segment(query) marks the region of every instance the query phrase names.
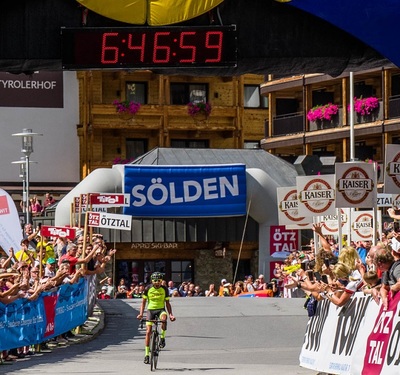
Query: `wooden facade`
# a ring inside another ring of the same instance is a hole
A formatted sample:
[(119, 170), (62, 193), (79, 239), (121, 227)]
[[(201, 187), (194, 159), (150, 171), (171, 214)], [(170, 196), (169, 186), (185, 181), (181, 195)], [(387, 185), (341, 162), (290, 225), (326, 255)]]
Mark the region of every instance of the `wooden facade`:
[[(118, 71), (86, 71), (77, 73), (79, 85), (80, 121), (78, 125), (80, 144), (81, 178), (83, 178), (96, 168), (111, 166), (115, 158), (127, 159), (126, 139), (146, 139), (147, 151), (157, 147), (171, 147), (171, 139), (186, 140), (206, 140), (209, 148), (237, 149), (244, 147), (246, 142), (259, 142), (264, 136), (264, 125), (268, 117), (268, 108), (249, 108), (244, 106), (244, 89), (246, 85), (259, 86), (264, 80), (264, 76), (251, 74), (237, 77), (213, 77), (167, 76), (145, 71), (134, 72)], [(170, 85), (175, 83), (194, 84), (206, 84), (208, 89), (207, 100), (212, 106), (212, 112), (206, 121), (197, 121), (187, 114), (187, 105), (172, 105)], [(144, 82), (148, 88), (146, 101), (135, 115), (117, 114), (113, 101), (117, 99), (126, 100), (127, 82)]]

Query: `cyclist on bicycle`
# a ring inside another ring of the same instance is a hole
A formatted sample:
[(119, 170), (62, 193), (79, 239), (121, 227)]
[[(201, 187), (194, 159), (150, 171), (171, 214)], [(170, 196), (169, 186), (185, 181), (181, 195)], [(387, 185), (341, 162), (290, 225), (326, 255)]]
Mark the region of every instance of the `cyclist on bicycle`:
[[(151, 276), (151, 284), (147, 286), (142, 296), (142, 303), (140, 308), (140, 312), (136, 319), (142, 320), (144, 312), (147, 303), (147, 320), (153, 320), (158, 317), (162, 322), (160, 340), (160, 348), (165, 348), (166, 323), (168, 314), (171, 321), (175, 321), (175, 318), (172, 312), (172, 308), (170, 303), (170, 299), (167, 287), (162, 285), (163, 275), (158, 272), (154, 272)], [(145, 352), (144, 363), (149, 364), (150, 341), (152, 322), (146, 322)], [(168, 313), (165, 311), (165, 307)]]

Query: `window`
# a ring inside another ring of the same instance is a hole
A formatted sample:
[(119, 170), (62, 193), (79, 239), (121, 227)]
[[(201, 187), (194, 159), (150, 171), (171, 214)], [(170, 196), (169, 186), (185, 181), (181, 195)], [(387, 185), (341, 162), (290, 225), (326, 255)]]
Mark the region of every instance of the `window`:
[(172, 139), (171, 142), (171, 147), (174, 148), (209, 148), (209, 141), (207, 140), (198, 140)]
[(148, 144), (148, 140), (146, 139), (127, 139), (126, 142), (126, 158), (134, 160), (135, 159), (147, 152)]
[(244, 88), (244, 107), (251, 108), (268, 108), (268, 98), (260, 95), (260, 89), (258, 85), (245, 85)]
[(199, 84), (177, 83), (171, 83), (171, 104), (181, 105), (185, 105), (191, 102), (206, 102), (208, 94), (208, 84)]
[(244, 149), (259, 149), (260, 147), (260, 143), (257, 141), (244, 141)]
[(146, 104), (147, 102), (147, 83), (143, 82), (126, 82), (126, 99), (130, 101), (133, 101), (138, 102), (142, 104)]
[(175, 284), (179, 284), (183, 282), (184, 281), (193, 281), (193, 266), (192, 261), (171, 261), (171, 278), (170, 278)]

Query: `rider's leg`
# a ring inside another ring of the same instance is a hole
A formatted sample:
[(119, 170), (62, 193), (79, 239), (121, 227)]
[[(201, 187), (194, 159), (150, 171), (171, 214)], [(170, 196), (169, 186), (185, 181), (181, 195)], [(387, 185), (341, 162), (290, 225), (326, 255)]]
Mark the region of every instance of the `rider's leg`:
[(146, 329), (145, 346), (145, 355), (148, 356), (150, 351), (150, 341), (152, 326), (151, 324), (146, 324)]

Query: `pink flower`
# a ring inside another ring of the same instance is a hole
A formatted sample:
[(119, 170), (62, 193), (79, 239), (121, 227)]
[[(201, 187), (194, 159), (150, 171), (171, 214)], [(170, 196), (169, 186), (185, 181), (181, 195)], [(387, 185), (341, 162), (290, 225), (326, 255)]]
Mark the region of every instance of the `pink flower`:
[(196, 103), (191, 102), (189, 103), (188, 104), (188, 114), (193, 117), (194, 116), (195, 116), (199, 113), (203, 113), (207, 116), (209, 116), (211, 113), (212, 109), (211, 104), (202, 102)]
[(135, 115), (140, 108), (141, 104), (137, 102), (125, 100), (126, 101), (114, 100), (112, 104), (116, 106), (117, 113), (130, 113), (134, 115)]
[(333, 116), (337, 114), (339, 109), (337, 105), (330, 103), (329, 104), (316, 106), (309, 110), (307, 114), (307, 118), (309, 121), (324, 120), (331, 121), (333, 117)]
[[(355, 96), (354, 101), (354, 111), (358, 114), (362, 116), (368, 115), (372, 114), (375, 110), (379, 108), (379, 100), (375, 97), (370, 97), (363, 99), (362, 97), (360, 98), (356, 98)], [(350, 112), (350, 106), (349, 104), (348, 109)]]

